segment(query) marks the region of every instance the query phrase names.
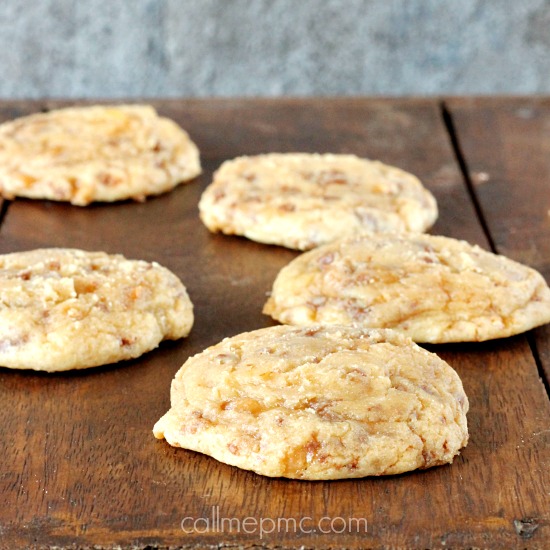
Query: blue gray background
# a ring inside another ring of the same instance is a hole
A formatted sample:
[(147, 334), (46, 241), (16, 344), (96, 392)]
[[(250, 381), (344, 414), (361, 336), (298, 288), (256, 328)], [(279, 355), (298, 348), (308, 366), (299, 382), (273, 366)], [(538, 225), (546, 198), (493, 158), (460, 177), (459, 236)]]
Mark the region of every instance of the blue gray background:
[(550, 92), (550, 0), (128, 0), (2, 0), (0, 4), (0, 98), (68, 97), (73, 98), (205, 96), (342, 95), (532, 94)]

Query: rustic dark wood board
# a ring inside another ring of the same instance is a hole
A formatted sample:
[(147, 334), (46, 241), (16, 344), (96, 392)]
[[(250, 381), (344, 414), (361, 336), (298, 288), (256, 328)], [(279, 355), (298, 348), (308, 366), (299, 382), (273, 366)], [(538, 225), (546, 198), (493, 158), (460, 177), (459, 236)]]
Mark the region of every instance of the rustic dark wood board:
[[(550, 282), (550, 98), (461, 99), (451, 99), (448, 103), (472, 183), (497, 251), (539, 270)], [(550, 381), (550, 325), (534, 330), (534, 338), (547, 381)]]
[[(168, 409), (170, 380), (186, 358), (226, 336), (272, 324), (260, 311), (275, 274), (297, 253), (236, 238), (209, 234), (197, 218), (197, 202), (214, 169), (224, 160), (241, 154), (269, 151), (325, 151), (354, 153), (390, 162), (417, 173), (437, 197), (442, 215), (432, 232), (463, 238), (488, 246), (463, 181), (436, 101), (343, 99), (335, 100), (177, 100), (156, 102), (158, 109), (187, 128), (201, 150), (205, 173), (195, 182), (142, 204), (99, 205), (84, 209), (50, 202), (16, 200), (10, 204), (0, 229), (0, 253), (42, 246), (69, 246), (123, 253), (130, 257), (157, 260), (181, 276), (196, 307), (196, 324), (188, 339), (163, 345), (138, 360), (88, 371), (49, 375), (0, 369), (0, 423), (4, 434), (0, 441), (0, 546), (77, 547), (153, 547), (254, 546), (298, 548), (471, 547), (544, 548), (550, 546), (549, 467), (550, 406), (525, 336), (479, 344), (432, 347), (460, 373), (471, 402), (469, 417), (471, 441), (453, 465), (394, 477), (334, 482), (305, 482), (266, 478), (227, 466), (199, 454), (171, 447), (151, 436), (152, 425)], [(213, 508), (222, 518), (305, 518), (307, 530), (323, 518), (367, 518), (368, 532), (293, 532), (293, 528), (260, 536), (258, 528), (186, 533), (179, 527), (183, 518), (211, 518)], [(2, 114), (13, 108), (4, 102)]]

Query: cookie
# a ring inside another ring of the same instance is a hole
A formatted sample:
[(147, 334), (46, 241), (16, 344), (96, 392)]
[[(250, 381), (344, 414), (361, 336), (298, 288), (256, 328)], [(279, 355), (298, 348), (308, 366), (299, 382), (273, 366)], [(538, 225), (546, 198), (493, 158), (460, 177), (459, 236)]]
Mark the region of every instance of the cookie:
[(451, 462), (468, 440), (466, 415), (469, 404), (459, 377), (451, 367), (436, 355), (420, 348), (409, 339), (390, 330), (371, 330), (348, 326), (304, 327), (277, 326), (233, 336), (187, 360), (176, 375), (171, 387), (171, 408), (154, 426), (154, 436), (166, 439), (169, 444), (207, 454), (222, 462), (268, 476), (320, 480), (396, 474)]
[(459, 240), (439, 236), (421, 235), (379, 235), (352, 238), (326, 245), (298, 257), (280, 271), (274, 283), (271, 295), (264, 307), (264, 313), (283, 323), (303, 326), (317, 323), (358, 324), (366, 327), (395, 329), (409, 336), (416, 342), (442, 343), (447, 342), (480, 341), (514, 335), (550, 321), (550, 291), (541, 275), (533, 269)]
[(178, 339), (190, 333), (193, 322), (193, 308), (185, 288), (176, 275), (156, 263), (126, 259), (120, 255), (54, 248), (0, 255), (0, 366), (16, 369), (31, 369), (43, 371), (62, 371), (92, 367), (137, 357), (154, 348), (164, 339)]
[(142, 200), (149, 195), (156, 195), (173, 189), (177, 184), (192, 179), (201, 172), (198, 149), (186, 133), (170, 119), (159, 117), (152, 107), (144, 105), (122, 105), (118, 106), (93, 106), (68, 108), (22, 117), (0, 125), (0, 192), (5, 198), (21, 197), (70, 202), (75, 205), (84, 206), (95, 201), (111, 202), (126, 199)]
[(403, 231), (422, 232), (431, 226), (437, 218), (436, 201), (415, 176), (397, 168), (351, 155), (315, 154), (295, 153), (291, 154), (269, 154), (250, 157), (241, 157), (224, 163), (215, 174), (212, 184), (203, 193), (199, 206), (201, 219), (211, 231), (244, 236), (258, 242), (281, 245), (293, 249), (307, 250), (340, 238), (367, 231), (374, 232)]

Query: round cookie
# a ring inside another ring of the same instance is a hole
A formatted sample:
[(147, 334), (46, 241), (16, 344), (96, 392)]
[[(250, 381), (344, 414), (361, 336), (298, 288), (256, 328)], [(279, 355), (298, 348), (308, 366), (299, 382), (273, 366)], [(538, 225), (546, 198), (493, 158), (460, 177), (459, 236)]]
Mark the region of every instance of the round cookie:
[(259, 242), (280, 245), (294, 249), (307, 250), (336, 239), (367, 231), (381, 232), (396, 231), (422, 232), (430, 227), (437, 218), (437, 206), (434, 198), (415, 176), (397, 168), (351, 155), (291, 153), (240, 157), (222, 164), (214, 176), (213, 182), (203, 193), (199, 206), (201, 219), (211, 231), (240, 235)]
[(75, 205), (84, 206), (95, 201), (111, 202), (126, 199), (144, 200), (146, 196), (159, 194), (173, 189), (177, 184), (192, 179), (201, 172), (198, 149), (185, 131), (172, 121), (158, 116), (152, 107), (143, 105), (74, 107), (35, 114), (10, 121), (0, 125), (0, 192), (5, 198), (21, 197), (59, 201), (68, 201)]
[(190, 333), (193, 322), (193, 308), (185, 288), (176, 275), (156, 263), (126, 259), (120, 255), (108, 255), (102, 252), (86, 252), (81, 250), (52, 248), (0, 255), (0, 366), (16, 369), (31, 369), (45, 371), (61, 371), (98, 366), (136, 357), (156, 347), (163, 339), (178, 339)]
[(349, 326), (303, 327), (275, 326), (228, 338), (188, 360), (176, 374), (171, 390), (171, 408), (154, 426), (154, 437), (166, 439), (171, 445), (205, 453), (222, 462), (268, 476), (320, 480), (394, 474), (451, 462), (468, 440), (466, 417), (468, 402), (458, 375), (446, 362), (393, 331), (363, 329)]
[(414, 341), (436, 343), (486, 340), (514, 335), (550, 321), (550, 291), (541, 275), (533, 269), (465, 242), (440, 236), (422, 235), (376, 235), (372, 234), (332, 243), (301, 255), (281, 270), (274, 283), (271, 295), (264, 307), (264, 313), (283, 323), (303, 326), (317, 323), (334, 324), (359, 324), (366, 327), (395, 329), (411, 337)]

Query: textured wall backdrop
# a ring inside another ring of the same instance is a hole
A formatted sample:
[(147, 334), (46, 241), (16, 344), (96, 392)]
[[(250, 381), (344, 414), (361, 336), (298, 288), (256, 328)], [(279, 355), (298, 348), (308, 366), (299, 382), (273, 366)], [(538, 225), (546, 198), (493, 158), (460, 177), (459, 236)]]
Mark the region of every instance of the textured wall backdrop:
[(550, 0), (109, 0), (2, 0), (0, 4), (0, 98), (58, 97), (97, 97), (281, 95), (417, 94), (550, 93)]

